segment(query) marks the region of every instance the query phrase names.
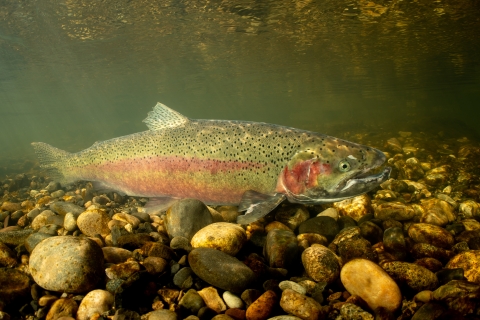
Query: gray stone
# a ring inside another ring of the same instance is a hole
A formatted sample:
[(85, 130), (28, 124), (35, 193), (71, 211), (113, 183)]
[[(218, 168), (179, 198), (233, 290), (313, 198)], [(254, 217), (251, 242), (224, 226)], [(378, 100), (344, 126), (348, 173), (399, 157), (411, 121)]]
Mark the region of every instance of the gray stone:
[(38, 233), (42, 233), (49, 234), (53, 236), (57, 236), (58, 234), (58, 230), (62, 227), (56, 224), (47, 224), (43, 226), (38, 230)]
[(35, 208), (33, 209), (27, 213), (28, 218), (32, 219), (32, 220), (41, 213), (41, 210), (39, 208)]
[(50, 181), (48, 185), (45, 188), (48, 192), (52, 192), (59, 189), (60, 188), (60, 184), (59, 183), (54, 181)]
[(204, 227), (212, 223), (213, 223), (213, 218), (205, 204), (198, 200), (194, 199), (184, 199), (176, 202), (167, 210), (164, 221), (165, 227), (170, 238), (177, 236), (182, 236), (190, 240), (191, 240), (195, 233)]
[(181, 299), (179, 302), (179, 306), (186, 309), (192, 313), (193, 314), (197, 314), (200, 309), (205, 306), (205, 303), (202, 297), (198, 294), (196, 290), (192, 289), (189, 289)]
[(27, 251), (31, 253), (33, 250), (38, 244), (39, 243), (45, 239), (52, 237), (52, 235), (51, 234), (41, 233), (37, 232), (28, 236), (25, 240), (24, 244)]
[(187, 267), (185, 267), (181, 269), (174, 275), (173, 279), (173, 283), (178, 287), (183, 290), (190, 288), (193, 284), (193, 281), (192, 276), (193, 272), (191, 268)]
[(268, 232), (264, 249), (265, 256), (270, 267), (277, 268), (287, 268), (291, 266), (297, 260), (299, 253), (298, 241), (296, 235), (291, 231), (278, 229), (274, 229)]
[(34, 230), (30, 229), (23, 229), (25, 230), (12, 231), (0, 232), (0, 242), (4, 243), (5, 244), (13, 246), (17, 246), (24, 243), (24, 242), (28, 236), (35, 232)]
[(85, 209), (75, 204), (70, 202), (57, 201), (49, 205), (51, 210), (57, 213), (57, 214), (64, 215), (68, 212), (70, 212), (74, 214), (78, 217)]
[(84, 292), (94, 288), (104, 274), (103, 259), (103, 254), (101, 248), (94, 242), (88, 239), (69, 236), (59, 236), (46, 239), (38, 244), (32, 252), (29, 261), (29, 266), (31, 274), (36, 283), (48, 290), (72, 293)]
[(64, 196), (65, 194), (66, 193), (62, 190), (58, 190), (53, 192), (49, 195), (53, 198), (59, 198)]
[(305, 221), (299, 225), (299, 233), (317, 233), (322, 235), (326, 237), (330, 241), (332, 241), (339, 231), (337, 223), (333, 218), (326, 216), (318, 216), (320, 217), (315, 217)]
[(34, 218), (31, 224), (31, 226), (34, 230), (38, 230), (39, 229), (46, 224), (47, 218), (55, 215), (55, 213), (53, 211), (49, 210), (44, 210), (44, 211)]
[(282, 291), (286, 289), (290, 289), (295, 291), (301, 294), (305, 295), (307, 292), (306, 288), (299, 284), (295, 282), (286, 280), (279, 283), (279, 287)]
[(197, 276), (208, 283), (219, 288), (237, 293), (242, 291), (252, 284), (255, 279), (255, 275), (254, 272), (239, 260), (221, 251), (210, 248), (198, 248), (192, 250), (188, 256), (188, 261), (190, 266)]

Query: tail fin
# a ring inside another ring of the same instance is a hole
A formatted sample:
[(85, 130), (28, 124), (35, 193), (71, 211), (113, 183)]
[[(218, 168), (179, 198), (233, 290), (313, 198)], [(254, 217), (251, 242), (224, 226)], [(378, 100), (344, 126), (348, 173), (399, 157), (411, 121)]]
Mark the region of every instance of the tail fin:
[(68, 182), (66, 177), (63, 172), (63, 170), (65, 167), (65, 162), (71, 154), (68, 152), (54, 147), (48, 144), (41, 142), (34, 142), (31, 143), (38, 158), (40, 162), (40, 167), (47, 170), (48, 174), (52, 179), (52, 180), (57, 181), (63, 184)]

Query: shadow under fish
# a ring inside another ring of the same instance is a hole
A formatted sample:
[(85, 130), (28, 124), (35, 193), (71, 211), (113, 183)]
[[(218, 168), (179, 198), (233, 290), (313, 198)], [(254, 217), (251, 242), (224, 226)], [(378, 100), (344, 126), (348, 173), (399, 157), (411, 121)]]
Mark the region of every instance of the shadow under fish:
[(266, 123), (239, 121), (190, 119), (158, 102), (144, 121), (150, 130), (95, 143), (91, 147), (76, 153), (70, 153), (41, 142), (32, 143), (42, 167), (47, 170), (52, 179), (65, 184), (80, 180), (93, 181), (97, 188), (116, 191), (121, 194), (151, 198), (146, 207), (153, 209), (167, 208), (176, 200), (184, 198), (196, 198), (208, 205), (239, 205), (239, 212), (246, 212), (237, 218), (237, 223), (247, 224), (262, 218), (286, 199), (291, 203), (316, 204), (339, 201), (365, 193), (373, 189), (388, 178), (392, 168), (385, 166), (386, 158), (382, 152), (373, 148), (318, 133)]

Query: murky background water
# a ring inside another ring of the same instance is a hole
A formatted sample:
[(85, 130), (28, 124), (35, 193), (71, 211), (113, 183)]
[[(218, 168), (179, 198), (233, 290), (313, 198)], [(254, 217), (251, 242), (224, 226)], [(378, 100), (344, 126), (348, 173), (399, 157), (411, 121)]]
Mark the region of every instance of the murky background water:
[(29, 169), (36, 160), (30, 146), (31, 141), (42, 141), (70, 151), (77, 151), (90, 146), (94, 142), (147, 129), (141, 121), (158, 100), (192, 118), (208, 118), (262, 121), (297, 127), (340, 136), (351, 130), (430, 130), (474, 137), (479, 134), (480, 68), (480, 18), (480, 2), (467, 0), (371, 1), (256, 0), (222, 1), (86, 0), (46, 0), (28, 1), (6, 0), (0, 2), (0, 175)]

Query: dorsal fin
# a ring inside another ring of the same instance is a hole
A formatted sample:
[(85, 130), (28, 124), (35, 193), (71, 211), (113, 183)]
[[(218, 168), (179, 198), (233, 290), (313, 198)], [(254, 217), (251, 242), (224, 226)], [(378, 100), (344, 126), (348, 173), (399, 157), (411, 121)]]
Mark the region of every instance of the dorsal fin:
[(142, 121), (147, 125), (150, 130), (158, 130), (168, 128), (178, 127), (182, 126), (190, 120), (181, 114), (173, 110), (161, 103), (157, 103), (153, 110), (149, 112), (147, 118)]

